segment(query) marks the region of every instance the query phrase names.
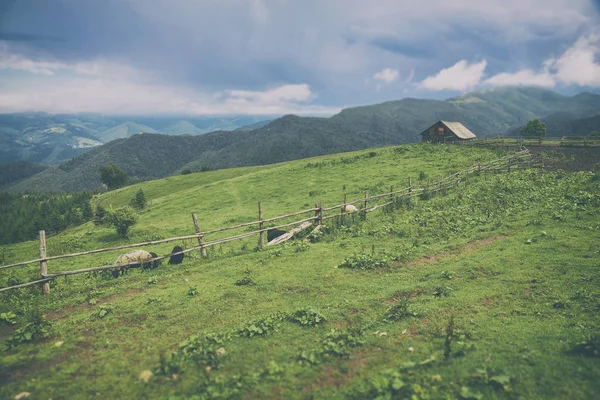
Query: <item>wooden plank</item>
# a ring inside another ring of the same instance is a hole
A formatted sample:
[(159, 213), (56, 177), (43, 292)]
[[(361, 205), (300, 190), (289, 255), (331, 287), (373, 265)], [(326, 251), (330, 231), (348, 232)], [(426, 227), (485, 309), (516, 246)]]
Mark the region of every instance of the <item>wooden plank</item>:
[(291, 230), (285, 234), (276, 238), (266, 244), (269, 246), (272, 245), (275, 245), (286, 241), (290, 239), (297, 233), (308, 228), (313, 225), (308, 221), (303, 223), (299, 226)]

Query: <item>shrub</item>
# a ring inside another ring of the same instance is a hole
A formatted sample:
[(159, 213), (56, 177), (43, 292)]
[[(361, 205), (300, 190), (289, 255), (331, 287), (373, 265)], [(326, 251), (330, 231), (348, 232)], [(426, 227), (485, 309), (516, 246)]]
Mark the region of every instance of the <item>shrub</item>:
[(112, 226), (116, 229), (118, 235), (122, 237), (127, 237), (128, 231), (130, 227), (134, 225), (137, 221), (137, 216), (133, 208), (126, 206), (115, 210), (109, 209), (105, 217), (104, 218), (104, 222)]
[(142, 189), (140, 188), (136, 193), (135, 197), (130, 201), (130, 205), (134, 208), (138, 210), (143, 210), (146, 206), (147, 202), (146, 201), (145, 195)]

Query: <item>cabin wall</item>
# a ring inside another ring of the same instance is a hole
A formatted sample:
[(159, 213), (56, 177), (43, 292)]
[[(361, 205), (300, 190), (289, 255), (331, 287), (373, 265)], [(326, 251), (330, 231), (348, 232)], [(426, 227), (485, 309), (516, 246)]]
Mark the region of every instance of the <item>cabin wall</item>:
[(441, 123), (437, 122), (435, 125), (428, 129), (428, 131), (422, 135), (424, 142), (439, 143), (453, 142), (460, 140), (457, 136)]

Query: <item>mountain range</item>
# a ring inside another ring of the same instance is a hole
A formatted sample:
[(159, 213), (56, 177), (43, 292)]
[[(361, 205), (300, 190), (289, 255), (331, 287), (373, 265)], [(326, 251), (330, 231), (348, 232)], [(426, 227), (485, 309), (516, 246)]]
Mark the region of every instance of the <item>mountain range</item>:
[(0, 162), (23, 161), (46, 164), (55, 164), (69, 159), (90, 149), (116, 139), (127, 138), (139, 133), (160, 133), (174, 135), (198, 135), (217, 130), (232, 130), (262, 123), (269, 117), (261, 116), (183, 117), (159, 117), (109, 116), (90, 114), (75, 114), (19, 113), (17, 114), (0, 114)]
[[(116, 163), (135, 179), (143, 180), (158, 178), (180, 173), (183, 169), (194, 171), (267, 164), (320, 155), (380, 146), (420, 141), (420, 133), (438, 120), (459, 121), (480, 137), (518, 132), (519, 128), (530, 119), (541, 118), (547, 122), (549, 135), (585, 134), (586, 128), (597, 129), (595, 124), (600, 118), (600, 95), (585, 93), (567, 96), (545, 89), (529, 87), (507, 87), (475, 92), (445, 100), (417, 99), (410, 98), (373, 105), (345, 109), (330, 118), (302, 117), (289, 115), (242, 129), (217, 131), (194, 136), (170, 136), (154, 133), (147, 129), (141, 134), (129, 135), (141, 127), (135, 123), (125, 122), (108, 130), (109, 137), (122, 137), (78, 155), (71, 160), (35, 173), (36, 168), (30, 167), (31, 176), (5, 185), (3, 190), (20, 191), (47, 191), (56, 190), (71, 191), (101, 189), (99, 166), (108, 163)], [(172, 125), (187, 126), (178, 120)]]

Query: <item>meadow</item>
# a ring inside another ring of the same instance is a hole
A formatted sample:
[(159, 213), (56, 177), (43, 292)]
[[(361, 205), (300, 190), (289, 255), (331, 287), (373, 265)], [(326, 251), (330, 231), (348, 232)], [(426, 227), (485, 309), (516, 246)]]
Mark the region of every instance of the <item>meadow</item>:
[[(588, 399), (600, 391), (600, 319), (600, 179), (596, 172), (546, 172), (533, 169), (473, 176), (453, 190), (409, 201), (400, 201), (361, 220), (358, 215), (327, 221), (322, 234), (258, 251), (255, 238), (210, 248), (207, 259), (191, 252), (181, 265), (134, 271), (116, 279), (98, 273), (56, 279), (46, 297), (35, 287), (0, 294), (0, 398), (10, 398), (27, 391), (33, 399), (111, 398), (186, 399), (223, 398), (279, 398)], [(265, 166), (196, 173), (146, 182), (100, 195), (95, 201), (107, 207), (126, 205), (141, 187), (151, 204), (141, 214), (128, 239), (130, 243), (192, 233), (191, 212), (197, 212), (203, 230), (256, 220), (257, 202), (261, 200), (266, 218), (307, 208), (322, 200), (325, 206), (340, 203), (345, 192), (350, 199), (406, 186), (408, 178), (421, 183), (506, 154), (501, 150), (419, 144), (368, 150)], [(123, 244), (111, 228), (89, 223), (48, 238), (49, 255)], [(108, 254), (49, 262), (49, 271), (67, 270), (113, 262), (117, 254)], [(0, 248), (4, 264), (37, 257), (38, 242), (25, 242)], [(0, 271), (0, 287), (38, 278), (38, 265)], [(173, 244), (150, 249), (160, 254), (168, 252)]]

